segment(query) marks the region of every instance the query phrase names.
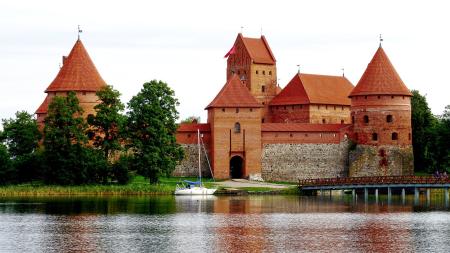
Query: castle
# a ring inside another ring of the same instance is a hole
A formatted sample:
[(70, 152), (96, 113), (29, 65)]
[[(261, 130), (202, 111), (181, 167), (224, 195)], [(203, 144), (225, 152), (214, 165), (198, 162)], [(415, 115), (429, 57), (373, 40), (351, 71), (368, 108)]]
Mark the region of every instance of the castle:
[[(294, 181), (304, 178), (317, 178), (370, 176), (413, 175), (413, 161), (411, 127), (411, 94), (397, 73), (380, 44), (376, 52), (355, 88), (344, 76), (333, 76), (296, 73), (284, 89), (280, 89), (277, 85), (276, 59), (265, 37), (255, 38), (247, 38), (239, 33), (233, 46), (227, 55), (227, 82), (206, 108), (208, 115), (207, 123), (180, 124), (177, 134), (177, 140), (185, 149), (186, 157), (173, 174), (182, 176), (196, 175), (196, 132), (198, 128), (202, 134), (214, 176), (221, 179), (232, 178), (262, 179), (272, 181)], [(205, 169), (203, 173), (210, 173)]]
[[(215, 179), (238, 178), (262, 179), (272, 181), (295, 181), (302, 178), (320, 178), (358, 176), (408, 175), (413, 174), (413, 161), (411, 127), (411, 109), (410, 100), (412, 95), (400, 78), (380, 45), (355, 88), (344, 76), (332, 76), (297, 73), (283, 90), (277, 84), (276, 59), (265, 37), (247, 38), (238, 33), (235, 43), (227, 55), (226, 83), (216, 96), (206, 108), (208, 115), (207, 123), (192, 123), (180, 124), (176, 135), (177, 141), (185, 149), (185, 157), (172, 174), (178, 176), (197, 176), (197, 129), (201, 132), (203, 141)], [(94, 93), (106, 85), (89, 56), (80, 39), (78, 39), (69, 55), (63, 58), (63, 64), (56, 77), (46, 90), (47, 96), (36, 112), (39, 125), (43, 125), (49, 104), (54, 96), (66, 96), (68, 91), (75, 91), (85, 116), (96, 113), (93, 108), (99, 101)], [(203, 155), (203, 174), (210, 174), (207, 158)]]

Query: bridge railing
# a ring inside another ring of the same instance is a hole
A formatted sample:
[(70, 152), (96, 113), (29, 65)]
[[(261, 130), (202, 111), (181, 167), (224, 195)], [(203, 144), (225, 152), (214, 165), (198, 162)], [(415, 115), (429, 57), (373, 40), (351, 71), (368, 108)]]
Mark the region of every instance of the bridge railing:
[(331, 178), (309, 179), (299, 179), (299, 186), (323, 186), (346, 185), (364, 185), (387, 184), (441, 184), (450, 183), (450, 177), (442, 178), (444, 177), (439, 178), (432, 176), (376, 176), (372, 177), (345, 177)]

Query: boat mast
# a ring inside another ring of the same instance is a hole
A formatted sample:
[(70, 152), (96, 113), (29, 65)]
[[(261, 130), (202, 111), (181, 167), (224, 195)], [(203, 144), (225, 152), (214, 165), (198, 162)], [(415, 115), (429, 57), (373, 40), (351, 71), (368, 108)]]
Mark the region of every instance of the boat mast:
[(199, 174), (200, 184), (201, 182), (201, 152), (200, 137), (200, 132), (198, 128), (198, 162)]

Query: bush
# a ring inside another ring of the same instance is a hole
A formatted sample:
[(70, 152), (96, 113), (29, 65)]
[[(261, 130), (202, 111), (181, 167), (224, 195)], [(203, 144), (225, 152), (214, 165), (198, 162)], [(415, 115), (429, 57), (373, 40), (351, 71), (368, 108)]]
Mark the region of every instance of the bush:
[(121, 156), (117, 162), (112, 165), (112, 179), (120, 184), (127, 184), (130, 180), (130, 162), (129, 157), (125, 156)]
[(16, 179), (16, 172), (13, 167), (10, 158), (9, 154), (6, 147), (2, 144), (0, 142), (0, 184), (6, 184), (12, 182), (15, 177)]

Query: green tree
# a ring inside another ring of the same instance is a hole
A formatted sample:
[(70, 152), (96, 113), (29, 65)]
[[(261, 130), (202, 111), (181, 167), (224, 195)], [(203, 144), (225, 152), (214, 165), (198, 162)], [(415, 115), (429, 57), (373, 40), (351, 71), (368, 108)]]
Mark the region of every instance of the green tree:
[(192, 123), (197, 122), (195, 123), (200, 123), (200, 116), (190, 116), (186, 118), (181, 121), (181, 123)]
[(433, 172), (436, 168), (436, 155), (434, 151), (437, 136), (436, 131), (437, 120), (432, 114), (425, 97), (420, 94), (417, 90), (412, 90), (413, 96), (411, 100), (412, 116), (412, 132), (413, 140), (412, 138), (414, 157), (414, 165), (416, 171)]
[(6, 144), (8, 148), (9, 153), (12, 157), (13, 166), (17, 172), (17, 177), (16, 181), (29, 181), (37, 178), (41, 170), (40, 154), (35, 152), (39, 146), (39, 141), (41, 138), (41, 134), (38, 128), (36, 121), (31, 114), (29, 114), (25, 111), (15, 113), (16, 118), (2, 119), (3, 123), (4, 131), (1, 137)]
[(104, 171), (107, 171), (106, 162), (101, 153), (86, 146), (87, 138), (85, 134), (87, 129), (87, 125), (82, 116), (83, 111), (74, 92), (69, 92), (66, 97), (55, 96), (49, 106), (47, 117), (45, 118), (44, 137), (44, 143), (45, 149), (44, 154), (46, 163), (45, 176), (46, 183), (67, 184), (76, 184), (93, 183), (97, 182), (103, 178)]
[(0, 185), (9, 183), (16, 177), (14, 169), (11, 163), (10, 156), (6, 147), (4, 144), (0, 143)]
[(446, 171), (450, 173), (450, 116), (450, 105), (447, 105), (442, 116), (439, 121), (437, 133), (438, 137), (437, 146), (433, 149), (437, 154), (437, 163), (440, 170)]
[(176, 142), (175, 135), (177, 128), (175, 121), (178, 117), (178, 113), (176, 107), (179, 103), (174, 96), (174, 92), (165, 82), (153, 80), (144, 84), (140, 92), (131, 99), (128, 104), (128, 130), (129, 142), (133, 155), (133, 164), (139, 173), (144, 176), (149, 178), (151, 183), (157, 182), (160, 175), (168, 175), (174, 170), (177, 163), (183, 156), (183, 152), (180, 146)]
[(109, 159), (114, 152), (122, 149), (121, 140), (121, 136), (122, 128), (126, 120), (125, 116), (121, 113), (125, 108), (124, 104), (120, 100), (120, 92), (113, 89), (113, 87), (109, 85), (98, 91), (96, 94), (101, 102), (94, 107), (97, 115), (88, 115), (88, 122), (90, 126), (90, 133), (93, 137), (93, 145), (103, 151), (105, 159)]

